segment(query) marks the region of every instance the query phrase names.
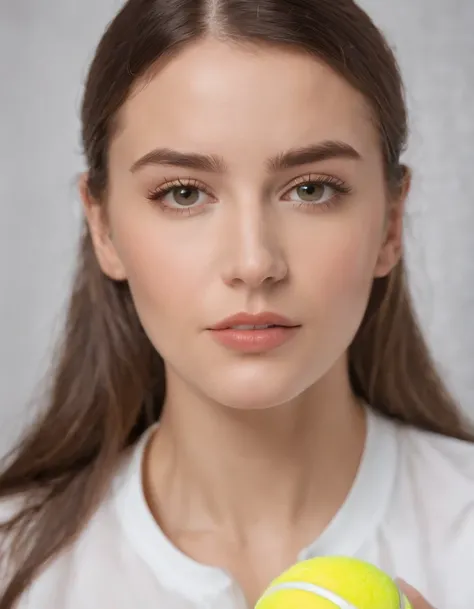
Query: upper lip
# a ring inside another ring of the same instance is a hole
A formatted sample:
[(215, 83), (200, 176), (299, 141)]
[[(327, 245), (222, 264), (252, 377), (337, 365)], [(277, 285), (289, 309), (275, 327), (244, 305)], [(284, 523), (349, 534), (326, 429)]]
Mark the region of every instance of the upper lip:
[(223, 320), (210, 328), (212, 330), (223, 330), (232, 328), (236, 326), (240, 326), (244, 325), (255, 326), (271, 325), (287, 327), (295, 327), (299, 325), (293, 322), (289, 319), (281, 315), (270, 312), (264, 312), (256, 314), (251, 314), (243, 312), (229, 317)]

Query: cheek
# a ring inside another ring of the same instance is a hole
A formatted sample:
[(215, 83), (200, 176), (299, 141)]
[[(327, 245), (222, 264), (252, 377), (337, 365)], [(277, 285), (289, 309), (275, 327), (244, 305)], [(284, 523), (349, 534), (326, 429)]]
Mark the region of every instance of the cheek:
[(180, 310), (189, 305), (199, 292), (199, 285), (203, 285), (201, 274), (206, 267), (202, 260), (206, 253), (188, 239), (183, 239), (179, 232), (167, 229), (165, 224), (157, 222), (156, 213), (153, 209), (151, 215), (149, 212), (118, 221), (114, 233), (114, 243), (125, 270), (135, 304), (143, 324), (148, 330), (151, 325), (156, 326), (157, 321), (162, 320), (163, 325), (169, 326), (171, 317), (176, 317)]
[[(344, 326), (344, 318), (352, 325), (364, 313), (374, 276), (374, 272), (381, 245), (383, 232), (383, 213), (369, 215), (360, 214), (353, 217), (335, 218), (333, 222), (328, 223), (305, 241), (300, 240), (298, 247), (306, 250), (305, 258), (309, 262), (298, 266), (305, 275), (303, 279), (307, 293), (307, 301), (317, 307), (323, 318), (337, 320)], [(298, 273), (298, 267), (294, 268)]]

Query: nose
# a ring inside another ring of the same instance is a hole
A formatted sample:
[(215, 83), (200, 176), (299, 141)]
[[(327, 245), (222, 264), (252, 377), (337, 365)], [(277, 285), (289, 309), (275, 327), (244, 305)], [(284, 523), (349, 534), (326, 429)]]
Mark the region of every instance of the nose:
[(241, 212), (238, 218), (233, 218), (232, 225), (226, 235), (228, 257), (223, 272), (223, 281), (227, 286), (235, 287), (241, 284), (253, 289), (281, 282), (287, 278), (288, 272), (288, 267), (278, 228), (270, 217), (265, 217), (264, 212), (258, 211)]

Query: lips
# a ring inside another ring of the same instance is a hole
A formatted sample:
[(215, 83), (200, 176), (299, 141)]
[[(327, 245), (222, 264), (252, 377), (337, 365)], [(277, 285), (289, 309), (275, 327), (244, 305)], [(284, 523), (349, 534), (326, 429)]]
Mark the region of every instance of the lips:
[(272, 351), (282, 346), (293, 338), (299, 331), (300, 325), (285, 317), (274, 313), (266, 312), (255, 315), (241, 313), (230, 317), (210, 328), (210, 334), (218, 344), (234, 352), (249, 354), (261, 354)]
[(224, 320), (209, 329), (212, 337), (218, 344), (233, 352), (240, 353), (261, 355), (272, 351), (286, 344), (298, 333), (301, 326), (286, 317), (273, 313), (260, 313), (256, 315), (251, 315), (247, 313), (239, 313)]
[(287, 318), (278, 314), (270, 312), (264, 312), (257, 314), (241, 313), (228, 317), (209, 329), (216, 331), (233, 329), (234, 330), (248, 331), (265, 330), (276, 327), (291, 328), (298, 327), (298, 324)]

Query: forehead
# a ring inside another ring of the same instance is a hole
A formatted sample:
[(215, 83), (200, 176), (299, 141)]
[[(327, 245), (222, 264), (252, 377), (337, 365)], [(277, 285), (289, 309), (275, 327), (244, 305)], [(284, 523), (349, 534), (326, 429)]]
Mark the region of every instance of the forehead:
[(152, 77), (138, 85), (121, 110), (119, 118), (120, 129), (110, 152), (132, 160), (158, 146), (220, 154), (229, 161), (243, 153), (258, 162), (259, 155), (270, 155), (287, 148), (328, 140), (345, 141), (367, 156), (378, 152), (378, 135), (371, 119), (371, 111), (364, 97), (328, 66), (307, 54), (289, 49), (266, 46), (246, 46), (210, 40), (191, 45), (156, 69)]

